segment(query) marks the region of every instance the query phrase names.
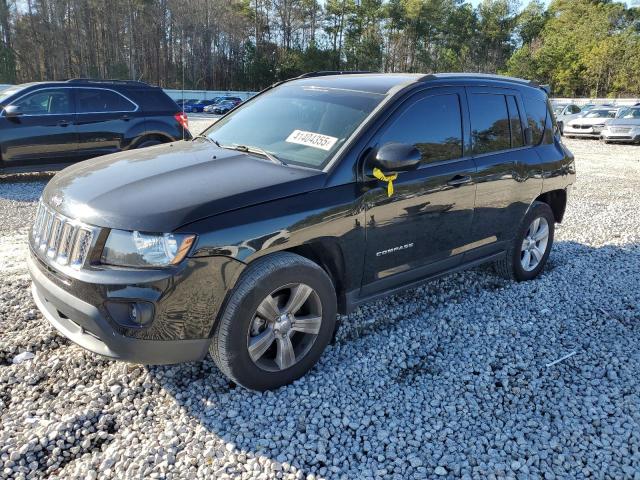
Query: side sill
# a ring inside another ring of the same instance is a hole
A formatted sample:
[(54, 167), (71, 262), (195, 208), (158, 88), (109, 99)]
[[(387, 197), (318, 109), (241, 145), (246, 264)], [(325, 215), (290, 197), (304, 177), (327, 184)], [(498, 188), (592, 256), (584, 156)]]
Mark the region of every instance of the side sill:
[(487, 263), (499, 260), (506, 255), (505, 250), (497, 253), (468, 262), (447, 270), (444, 270), (434, 274), (429, 274), (416, 280), (405, 283), (377, 293), (362, 297), (360, 289), (353, 290), (345, 294), (345, 299), (344, 312), (340, 313), (347, 315), (353, 312), (359, 306), (365, 303), (379, 299), (423, 284), (427, 282), (449, 274), (475, 267)]

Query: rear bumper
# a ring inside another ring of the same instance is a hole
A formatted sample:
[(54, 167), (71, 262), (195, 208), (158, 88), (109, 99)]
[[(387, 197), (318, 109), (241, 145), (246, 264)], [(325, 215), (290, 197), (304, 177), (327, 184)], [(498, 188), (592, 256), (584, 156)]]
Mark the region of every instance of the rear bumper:
[(94, 353), (113, 359), (142, 364), (170, 364), (202, 360), (207, 353), (210, 339), (151, 340), (128, 337), (117, 332), (97, 307), (81, 300), (52, 282), (40, 269), (30, 255), (27, 261), (32, 280), (32, 293), (36, 304), (45, 317), (58, 332), (80, 346)]

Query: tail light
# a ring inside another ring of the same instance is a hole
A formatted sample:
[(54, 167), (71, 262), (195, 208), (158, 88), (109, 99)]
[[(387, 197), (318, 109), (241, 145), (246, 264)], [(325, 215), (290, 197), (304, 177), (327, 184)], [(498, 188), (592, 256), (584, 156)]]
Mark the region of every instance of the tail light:
[(188, 125), (188, 119), (187, 115), (183, 112), (179, 112), (174, 115), (174, 117), (179, 124), (186, 130), (188, 130), (189, 126)]

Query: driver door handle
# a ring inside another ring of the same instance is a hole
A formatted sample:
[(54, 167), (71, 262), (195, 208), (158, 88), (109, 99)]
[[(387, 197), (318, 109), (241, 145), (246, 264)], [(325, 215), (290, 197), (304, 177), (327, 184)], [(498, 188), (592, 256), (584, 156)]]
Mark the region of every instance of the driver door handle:
[(58, 126), (65, 127), (69, 126), (70, 124), (70, 122), (66, 120), (62, 120), (58, 122)]
[(471, 177), (467, 175), (465, 176), (460, 175), (456, 175), (447, 182), (447, 185), (455, 187), (457, 187), (471, 182)]

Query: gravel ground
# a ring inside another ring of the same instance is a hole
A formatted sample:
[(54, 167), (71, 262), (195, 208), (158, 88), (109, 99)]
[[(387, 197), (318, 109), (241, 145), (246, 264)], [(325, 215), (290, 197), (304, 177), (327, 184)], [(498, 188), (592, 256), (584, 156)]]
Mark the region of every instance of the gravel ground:
[[(545, 273), (536, 281), (519, 284), (502, 281), (485, 268), (452, 275), (428, 285), (364, 307), (345, 319), (335, 344), (329, 347), (317, 368), (295, 384), (270, 393), (255, 393), (230, 387), (209, 359), (201, 364), (148, 368), (103, 360), (57, 335), (34, 307), (24, 262), (27, 228), (44, 181), (28, 177), (0, 184), (0, 477), (97, 478), (493, 478), (640, 478), (640, 213), (640, 146), (606, 146), (596, 141), (566, 141), (576, 155), (579, 176)], [(547, 365), (573, 353), (570, 357), (551, 366)]]

